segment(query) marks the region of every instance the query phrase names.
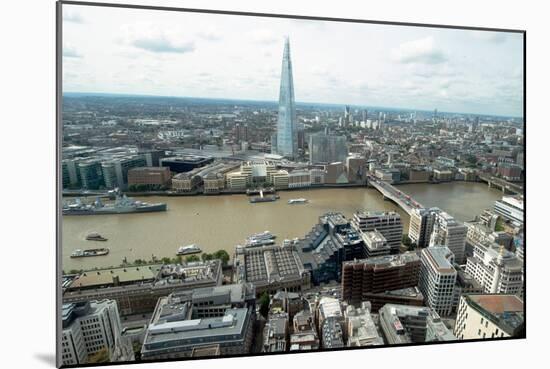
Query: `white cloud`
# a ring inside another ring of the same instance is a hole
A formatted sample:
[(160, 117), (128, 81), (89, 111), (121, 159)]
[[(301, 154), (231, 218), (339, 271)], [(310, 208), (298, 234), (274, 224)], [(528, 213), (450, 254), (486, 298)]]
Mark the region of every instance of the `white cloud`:
[(64, 43), (62, 47), (62, 53), (63, 57), (72, 58), (81, 58), (82, 54), (77, 50), (75, 46), (69, 43)]
[(502, 32), (486, 31), (473, 31), (471, 34), (475, 39), (487, 41), (493, 43), (502, 43), (506, 41), (507, 39), (507, 34)]
[(130, 25), (124, 25), (121, 27), (122, 33), (122, 42), (131, 46), (154, 53), (187, 53), (195, 50), (195, 43), (188, 38), (179, 28), (166, 28), (156, 27), (149, 23), (137, 23)]
[(446, 61), (447, 57), (443, 51), (436, 46), (432, 36), (400, 44), (397, 48), (392, 50), (392, 58), (397, 62), (406, 64), (411, 63), (436, 64), (442, 63)]
[(267, 29), (256, 29), (258, 30), (251, 31), (249, 34), (251, 40), (256, 43), (265, 44), (272, 44), (281, 41), (281, 37), (277, 35), (272, 31)]
[(218, 41), (222, 39), (222, 33), (214, 27), (213, 27), (208, 28), (208, 29), (197, 32), (197, 36), (205, 40), (212, 41)]
[(64, 9), (62, 18), (64, 22), (79, 23), (84, 23), (82, 16), (78, 13), (74, 11)]

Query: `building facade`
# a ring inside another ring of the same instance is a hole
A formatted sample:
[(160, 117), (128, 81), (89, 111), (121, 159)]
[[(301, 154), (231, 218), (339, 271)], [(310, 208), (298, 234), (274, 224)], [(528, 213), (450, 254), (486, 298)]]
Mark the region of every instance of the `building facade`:
[(297, 154), (298, 148), (297, 123), (295, 105), (292, 65), (290, 51), (289, 39), (287, 38), (285, 42), (282, 65), (281, 74), (278, 117), (277, 124), (277, 154), (291, 158), (294, 158)]
[(427, 305), (442, 316), (447, 316), (451, 314), (453, 309), (454, 295), (454, 290), (457, 276), (457, 272), (453, 266), (454, 256), (452, 252), (446, 246), (436, 246), (426, 248), (421, 251), (421, 261), (422, 265), (420, 274), (419, 287), (423, 294)]

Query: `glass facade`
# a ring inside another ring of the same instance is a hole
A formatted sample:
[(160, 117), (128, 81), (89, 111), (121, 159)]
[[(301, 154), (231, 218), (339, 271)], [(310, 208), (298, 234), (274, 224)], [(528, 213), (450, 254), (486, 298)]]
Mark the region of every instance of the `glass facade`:
[(291, 60), (290, 53), (289, 39), (286, 37), (282, 65), (280, 89), (279, 104), (277, 131), (277, 154), (294, 159), (297, 153), (297, 133), (296, 116), (294, 92)]

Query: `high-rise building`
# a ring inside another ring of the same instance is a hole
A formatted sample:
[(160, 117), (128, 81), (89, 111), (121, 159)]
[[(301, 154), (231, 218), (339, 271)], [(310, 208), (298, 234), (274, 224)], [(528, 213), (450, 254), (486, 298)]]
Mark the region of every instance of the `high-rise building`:
[(403, 226), (400, 215), (395, 212), (376, 212), (360, 211), (355, 213), (352, 222), (356, 228), (364, 232), (378, 230), (385, 238), (391, 249), (391, 254), (397, 254), (399, 251), (402, 239), (403, 230)]
[(92, 159), (79, 162), (77, 166), (80, 180), (83, 189), (98, 189), (104, 186), (105, 182), (104, 183), (103, 173), (101, 165), (99, 161)]
[(440, 315), (445, 316), (450, 315), (452, 311), (454, 299), (454, 288), (457, 276), (457, 272), (453, 266), (454, 256), (447, 246), (435, 246), (423, 249), (421, 253), (421, 263), (422, 263), (419, 283), (419, 287), (425, 297), (426, 304)]
[(522, 196), (503, 196), (502, 200), (495, 201), (494, 208), (494, 212), (508, 220), (523, 224), (524, 212), (524, 201)]
[(309, 158), (311, 164), (320, 163), (345, 162), (348, 155), (348, 150), (345, 136), (328, 135), (324, 133), (311, 134), (309, 138)]
[(457, 338), (461, 340), (468, 339), (476, 339), (510, 337), (518, 337), (525, 333), (524, 312), (524, 303), (518, 296), (505, 294), (465, 294), (461, 298), (455, 325), (454, 333)]
[(428, 246), (430, 238), (433, 228), (435, 218), (435, 214), (440, 210), (436, 208), (425, 209), (423, 208), (421, 209), (415, 208), (410, 215), (410, 219), (408, 235), (412, 243), (416, 244), (419, 247), (423, 248)]
[(87, 363), (102, 352), (111, 361), (121, 361), (134, 360), (132, 348), (122, 341), (121, 335), (122, 327), (116, 301), (111, 300), (98, 301), (63, 304), (62, 319), (63, 328), (62, 339), (62, 359), (63, 365), (73, 365)]
[(385, 292), (417, 286), (418, 282), (421, 263), (419, 257), (413, 252), (407, 252), (397, 255), (383, 256), (366, 259), (342, 262), (342, 299), (351, 303), (356, 304), (366, 300), (371, 302), (373, 311), (377, 311), (379, 307), (379, 302), (386, 300)]
[(279, 101), (278, 119), (277, 128), (277, 154), (291, 158), (294, 158), (297, 154), (298, 145), (295, 103), (291, 58), (290, 53), (289, 39), (287, 37), (285, 42), (282, 65)]
[(446, 212), (441, 211), (435, 214), (434, 227), (430, 240), (430, 246), (447, 246), (454, 255), (455, 262), (461, 265), (465, 262), (465, 246), (466, 242), (467, 228), (464, 224), (459, 222)]
[(513, 294), (521, 295), (523, 291), (524, 280), (523, 267), (523, 263), (514, 253), (507, 250), (501, 245), (494, 243), (479, 243), (474, 246), (473, 256), (467, 259), (466, 268), (466, 272), (472, 276), (478, 283), (482, 285), (485, 293), (490, 293)]

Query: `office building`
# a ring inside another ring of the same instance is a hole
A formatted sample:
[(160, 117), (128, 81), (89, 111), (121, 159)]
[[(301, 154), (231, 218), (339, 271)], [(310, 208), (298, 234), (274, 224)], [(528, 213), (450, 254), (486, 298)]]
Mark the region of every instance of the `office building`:
[(503, 196), (501, 200), (495, 201), (494, 208), (494, 212), (499, 215), (506, 219), (517, 223), (518, 224), (523, 224), (524, 214), (524, 203), (523, 196)]
[(196, 319), (192, 319), (192, 307), (190, 301), (180, 301), (177, 297), (169, 296), (160, 298), (150, 321), (141, 351), (142, 360), (154, 360), (189, 357), (193, 354), (193, 350), (206, 347), (218, 346), (220, 355), (243, 354), (249, 353), (253, 337), (253, 327), (255, 319), (255, 315), (253, 307), (243, 308), (226, 309), (223, 316)]
[(400, 215), (395, 212), (379, 212), (359, 211), (354, 214), (352, 224), (358, 229), (364, 232), (376, 230), (382, 234), (386, 240), (392, 254), (396, 254), (399, 253), (403, 232), (403, 227)]
[(90, 159), (81, 161), (77, 165), (78, 171), (81, 185), (83, 189), (92, 190), (103, 188), (105, 185), (101, 163), (94, 159)]
[(289, 320), (292, 321), (295, 315), (304, 309), (305, 301), (299, 293), (284, 291), (277, 291), (271, 299), (270, 304), (270, 311), (281, 311), (286, 312), (289, 316)]
[(293, 319), (293, 332), (290, 336), (290, 351), (302, 351), (315, 350), (319, 349), (319, 339), (315, 325), (313, 315), (308, 311), (302, 310), (295, 315)]
[(178, 156), (163, 158), (159, 160), (160, 166), (164, 167), (168, 167), (172, 173), (178, 173), (187, 172), (193, 170), (193, 169), (202, 167), (213, 162), (215, 158), (209, 157), (190, 155), (185, 155), (183, 156)]
[(289, 173), (288, 174), (288, 188), (301, 188), (310, 187), (311, 185), (311, 175), (310, 171), (306, 170), (296, 170)]
[(235, 272), (233, 280), (239, 283), (247, 282), (253, 284), (256, 290), (257, 297), (264, 292), (275, 293), (279, 290), (285, 290), (289, 292), (299, 292), (310, 288), (311, 279), (310, 272), (305, 270), (294, 245), (290, 244), (282, 246), (278, 245), (249, 248), (243, 247), (237, 247), (235, 257)]
[[(344, 307), (341, 301), (334, 297), (322, 296), (317, 302), (317, 323), (321, 334), (322, 342), (323, 347), (325, 347), (325, 342), (323, 342), (325, 337), (325, 323), (332, 321), (337, 322), (343, 339), (343, 327), (339, 324), (345, 324)], [(335, 326), (331, 324), (329, 327), (332, 333), (327, 337), (330, 337), (334, 332), (339, 333), (336, 331), (334, 331)]]
[(345, 162), (347, 158), (348, 154), (347, 141), (345, 136), (328, 135), (324, 133), (311, 134), (309, 138), (309, 160), (311, 164), (339, 162)]
[(297, 248), (299, 252), (299, 256), (305, 269), (311, 272), (312, 280), (316, 285), (331, 281), (340, 281), (342, 262), (347, 260), (351, 260), (364, 257), (364, 244), (360, 236), (360, 232), (351, 227), (350, 222), (340, 213), (327, 213), (319, 217), (319, 221), (305, 237), (297, 242)]
[(297, 124), (294, 91), (291, 56), (290, 53), (289, 39), (287, 37), (285, 42), (282, 65), (281, 74), (277, 128), (276, 150), (278, 154), (286, 157), (293, 158), (297, 155), (298, 151)]
[(391, 253), (391, 249), (387, 242), (386, 238), (377, 230), (371, 231), (361, 232), (361, 236), (364, 243), (365, 257), (370, 258), (378, 256), (388, 255)]
[(153, 311), (159, 298), (174, 292), (197, 289), (197, 288), (218, 286), (222, 284), (223, 277), (220, 259), (203, 262), (196, 262), (183, 265), (159, 265), (133, 266), (85, 271), (72, 281), (65, 289), (63, 296), (64, 303), (111, 299), (116, 301), (121, 315), (147, 314)]
[(344, 347), (344, 336), (341, 322), (334, 319), (327, 319), (323, 324), (321, 328), (322, 346), (323, 349), (327, 349), (340, 348)]
[(447, 246), (434, 246), (426, 248), (421, 251), (421, 269), (419, 283), (419, 287), (425, 298), (426, 304), (441, 316), (447, 316), (451, 314), (453, 309), (454, 295), (454, 289), (457, 276), (457, 272), (453, 266), (454, 256)]
[(348, 156), (346, 159), (346, 167), (347, 171), (348, 179), (350, 183), (354, 183), (365, 184), (366, 182), (366, 174), (367, 170), (366, 165), (366, 158), (359, 156)]
[[(416, 253), (412, 252), (407, 252), (402, 254), (377, 257), (367, 259), (347, 261), (342, 264), (342, 299), (352, 304), (357, 304), (363, 301), (371, 301), (373, 311), (377, 311), (387, 298), (392, 298), (388, 291), (393, 291), (416, 287), (418, 283), (421, 264), (420, 259)], [(402, 298), (407, 298), (405, 291), (402, 291)], [(396, 294), (392, 297), (396, 299), (400, 298), (399, 294)], [(416, 293), (408, 297), (415, 297), (419, 294)]]
[(430, 237), (432, 233), (435, 220), (435, 214), (441, 210), (434, 208), (425, 209), (423, 208), (416, 208), (411, 211), (408, 235), (412, 243), (421, 248), (429, 246)]
[(161, 189), (170, 187), (171, 179), (170, 169), (166, 167), (139, 167), (128, 170), (128, 189), (142, 189), (140, 188), (149, 189)]
[(428, 318), (430, 316), (431, 310), (427, 307), (418, 307), (390, 304), (385, 304), (379, 311), (379, 324), (387, 344), (422, 343), (426, 341)]
[(484, 243), (475, 245), (473, 255), (467, 259), (466, 268), (466, 272), (470, 275), (482, 286), (485, 293), (515, 294), (520, 296), (523, 292), (524, 279), (523, 268), (523, 261), (519, 259), (516, 254), (505, 249), (504, 246), (493, 243)]
[(345, 166), (343, 162), (333, 162), (325, 165), (324, 180), (324, 184), (345, 184), (349, 183), (347, 175)]
[(370, 302), (362, 302), (360, 307), (356, 308), (353, 306), (348, 306), (345, 311), (346, 322), (348, 335), (347, 343), (347, 347), (353, 347), (376, 346), (384, 344), (383, 338), (380, 335), (370, 313)]
[(109, 361), (121, 361), (134, 360), (133, 352), (127, 343), (123, 341), (121, 335), (122, 327), (116, 302), (112, 300), (97, 301), (63, 304), (62, 311), (62, 361), (64, 365), (84, 364), (88, 362), (93, 362), (95, 356), (104, 352)]
[(285, 312), (280, 312), (269, 315), (263, 333), (263, 343), (262, 352), (285, 352), (288, 350), (289, 322), (289, 315)]
[(466, 294), (461, 297), (454, 332), (455, 335), (459, 340), (510, 337), (521, 337), (525, 335), (524, 309), (524, 304), (522, 299), (515, 295), (505, 294)]
[(454, 255), (454, 261), (461, 265), (465, 262), (465, 250), (467, 230), (466, 226), (444, 211), (440, 211), (435, 214), (434, 227), (430, 239), (430, 246), (446, 246)]
[(448, 328), (442, 320), (440, 316), (432, 309), (427, 319), (426, 342), (435, 342), (456, 341), (457, 339), (452, 330)]

